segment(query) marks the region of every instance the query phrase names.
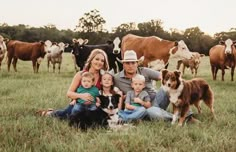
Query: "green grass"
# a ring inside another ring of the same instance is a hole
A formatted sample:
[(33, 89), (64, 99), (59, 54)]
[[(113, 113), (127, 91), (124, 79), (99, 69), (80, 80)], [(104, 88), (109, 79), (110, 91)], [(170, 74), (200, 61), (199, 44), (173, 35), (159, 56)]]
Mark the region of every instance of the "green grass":
[[(226, 69), (225, 82), (221, 82), (221, 70), (218, 74), (217, 81), (213, 81), (211, 75), (208, 57), (204, 57), (200, 66), (198, 73), (198, 77), (202, 77), (208, 81), (214, 92), (215, 98), (215, 103), (214, 105), (217, 121), (212, 121), (209, 109), (202, 103), (202, 114), (198, 115), (196, 109), (192, 108), (195, 113), (197, 118), (203, 122), (200, 124), (194, 124), (181, 127), (173, 126), (168, 123), (160, 121), (146, 122), (142, 122), (135, 127), (127, 131), (109, 131), (101, 129), (84, 132), (70, 128), (66, 121), (60, 121), (56, 119), (36, 116), (35, 112), (39, 109), (55, 108), (53, 109), (63, 108), (68, 105), (69, 100), (66, 96), (67, 90), (75, 73), (70, 54), (64, 54), (64, 58), (60, 74), (47, 71), (46, 58), (42, 63), (38, 74), (33, 74), (32, 62), (18, 61), (17, 65), (18, 73), (13, 72), (13, 67), (8, 74), (6, 64), (3, 64), (0, 73), (0, 152), (38, 151), (48, 151), (63, 152), (67, 151), (78, 152), (82, 151), (89, 152), (119, 152), (117, 151), (143, 152), (147, 151), (176, 152), (193, 151), (221, 152), (223, 151), (232, 152), (236, 151), (236, 114), (235, 87), (236, 83), (230, 81), (230, 71)], [(184, 79), (191, 79), (192, 77), (189, 70), (185, 70)], [(171, 60), (169, 69), (174, 69), (176, 65), (176, 60)]]

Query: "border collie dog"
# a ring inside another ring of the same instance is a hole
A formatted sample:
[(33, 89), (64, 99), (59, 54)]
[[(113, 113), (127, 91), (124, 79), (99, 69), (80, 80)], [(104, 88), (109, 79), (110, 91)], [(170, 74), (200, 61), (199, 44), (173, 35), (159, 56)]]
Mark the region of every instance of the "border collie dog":
[(88, 110), (82, 111), (73, 115), (70, 116), (69, 121), (69, 126), (73, 126), (80, 129), (85, 131), (89, 128), (95, 129), (96, 128), (106, 128), (110, 127), (110, 121), (115, 121), (117, 124), (118, 120), (118, 116), (117, 114), (118, 110), (118, 106), (120, 95), (116, 94), (112, 96), (105, 96), (101, 95), (97, 97), (101, 100), (101, 104), (96, 110), (92, 111)]
[(201, 113), (200, 100), (203, 100), (205, 104), (209, 107), (211, 112), (213, 116), (213, 118), (215, 118), (214, 109), (213, 110), (214, 97), (213, 93), (210, 87), (205, 80), (204, 80), (200, 78), (196, 78), (189, 80), (183, 80), (181, 77), (181, 72), (176, 70), (174, 71), (170, 71), (166, 69), (162, 70), (162, 79), (161, 81), (163, 89), (168, 92), (170, 102), (171, 102), (173, 106), (173, 110), (174, 116), (173, 114), (172, 124), (174, 124), (177, 120), (180, 113), (180, 116), (178, 124), (178, 125), (182, 126), (188, 112), (192, 104), (198, 109), (198, 113)]

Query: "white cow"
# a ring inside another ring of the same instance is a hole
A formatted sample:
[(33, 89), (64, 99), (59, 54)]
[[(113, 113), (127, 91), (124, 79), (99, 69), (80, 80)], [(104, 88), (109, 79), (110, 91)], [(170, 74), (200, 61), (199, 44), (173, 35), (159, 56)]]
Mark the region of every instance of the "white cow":
[(48, 67), (48, 72), (49, 70), (50, 62), (52, 63), (53, 67), (53, 72), (55, 72), (55, 66), (57, 62), (58, 65), (58, 70), (59, 70), (58, 72), (60, 73), (60, 69), (62, 61), (62, 55), (65, 49), (68, 45), (69, 44), (65, 44), (62, 42), (58, 43), (58, 44), (56, 43), (52, 44), (50, 50), (47, 55)]
[(1, 69), (1, 64), (3, 60), (7, 49), (3, 36), (0, 35), (0, 71)]

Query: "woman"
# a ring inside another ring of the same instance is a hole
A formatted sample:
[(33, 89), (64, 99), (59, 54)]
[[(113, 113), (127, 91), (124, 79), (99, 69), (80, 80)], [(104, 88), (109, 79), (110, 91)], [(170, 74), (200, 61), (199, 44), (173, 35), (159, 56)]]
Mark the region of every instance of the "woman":
[[(88, 93), (76, 93), (76, 89), (80, 86), (81, 82), (81, 77), (83, 72), (86, 71), (91, 72), (95, 77), (95, 85), (100, 91), (101, 87), (101, 73), (104, 71), (102, 70), (106, 71), (109, 69), (108, 60), (106, 53), (103, 50), (99, 49), (94, 49), (91, 53), (87, 60), (84, 68), (83, 71), (81, 71), (77, 72), (72, 80), (71, 84), (67, 92), (68, 99), (69, 98), (73, 100), (79, 99), (79, 98), (86, 101), (93, 101), (93, 97)], [(74, 105), (71, 102), (65, 109), (59, 110), (51, 110), (43, 113), (42, 111), (41, 114), (44, 115), (48, 115), (60, 118), (61, 119), (67, 119), (68, 117), (71, 113)]]

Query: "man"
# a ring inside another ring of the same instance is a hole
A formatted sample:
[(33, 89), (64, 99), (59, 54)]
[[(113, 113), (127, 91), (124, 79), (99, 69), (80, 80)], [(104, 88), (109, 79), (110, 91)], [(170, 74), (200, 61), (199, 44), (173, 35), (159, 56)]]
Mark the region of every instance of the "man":
[[(144, 90), (147, 91), (151, 99), (151, 104), (145, 103), (143, 105), (146, 109), (148, 115), (150, 119), (155, 119), (172, 120), (172, 113), (165, 111), (167, 108), (170, 102), (168, 97), (165, 91), (161, 88), (157, 91), (155, 90), (153, 85), (152, 84), (152, 80), (160, 80), (161, 78), (161, 73), (145, 67), (138, 67), (138, 60), (135, 51), (131, 50), (127, 50), (124, 54), (124, 57), (122, 61), (123, 65), (123, 70), (116, 74), (115, 77), (115, 85), (122, 91), (125, 96), (128, 91), (132, 90), (131, 83), (131, 79), (137, 74), (143, 75), (145, 78), (145, 86)], [(190, 120), (193, 120), (191, 116), (192, 114), (191, 112), (187, 118)]]

